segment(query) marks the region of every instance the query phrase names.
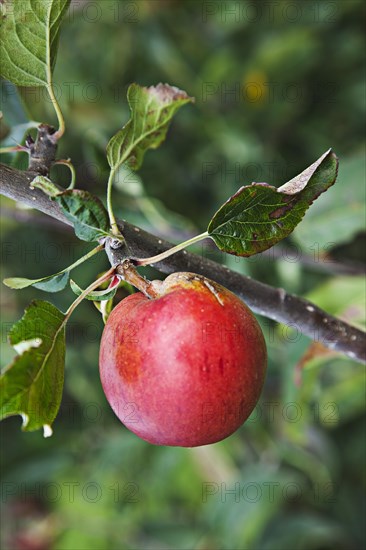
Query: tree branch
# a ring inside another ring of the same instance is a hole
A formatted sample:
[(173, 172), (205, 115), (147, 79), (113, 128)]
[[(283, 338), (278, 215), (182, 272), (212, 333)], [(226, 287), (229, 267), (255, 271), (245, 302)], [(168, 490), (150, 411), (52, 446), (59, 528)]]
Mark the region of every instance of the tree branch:
[[(243, 299), (254, 312), (294, 328), (301, 333), (335, 351), (343, 353), (356, 360), (366, 363), (365, 333), (353, 326), (328, 314), (305, 299), (286, 293), (284, 289), (272, 287), (232, 271), (225, 267), (202, 256), (182, 251), (155, 265), (156, 268), (165, 273), (171, 273), (177, 271), (189, 271), (201, 274), (216, 281), (229, 289)], [(20, 171), (0, 163), (0, 179), (1, 193), (6, 196), (43, 212), (69, 225), (71, 225), (55, 203), (39, 189), (30, 189), (29, 184), (38, 173), (30, 171)], [(121, 228), (127, 242), (130, 259), (154, 256), (172, 247), (171, 243), (161, 239), (127, 222), (121, 222)], [(126, 260), (126, 248), (113, 250), (113, 262)]]

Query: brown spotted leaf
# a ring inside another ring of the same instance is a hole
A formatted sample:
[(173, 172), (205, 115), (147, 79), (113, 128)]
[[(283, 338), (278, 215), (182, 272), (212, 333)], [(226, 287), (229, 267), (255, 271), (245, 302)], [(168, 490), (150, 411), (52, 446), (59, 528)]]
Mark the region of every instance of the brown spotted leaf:
[(184, 105), (194, 100), (183, 91), (170, 85), (161, 83), (156, 86), (144, 87), (134, 84), (129, 87), (127, 97), (131, 112), (130, 119), (119, 132), (112, 137), (107, 146), (107, 158), (111, 168), (116, 169), (123, 163), (127, 162), (132, 169), (136, 170), (141, 166), (145, 152), (149, 149), (157, 149), (165, 139), (170, 122), (177, 111)]
[(268, 249), (289, 235), (302, 219), (306, 211), (316, 198), (334, 184), (337, 176), (338, 164), (337, 156), (330, 149), (315, 162), (300, 174), (279, 188), (274, 187), (265, 183), (255, 183), (241, 188), (215, 213), (208, 227), (208, 234), (213, 239), (220, 250), (239, 256), (250, 256)]

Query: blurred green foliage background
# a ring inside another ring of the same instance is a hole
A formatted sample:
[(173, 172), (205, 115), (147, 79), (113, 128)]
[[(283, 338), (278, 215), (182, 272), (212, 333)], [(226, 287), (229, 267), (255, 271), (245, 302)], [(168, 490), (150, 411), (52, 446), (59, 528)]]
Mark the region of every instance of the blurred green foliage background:
[[(148, 85), (166, 82), (184, 89), (197, 100), (178, 114), (162, 148), (148, 153), (139, 174), (121, 173), (113, 195), (117, 214), (175, 242), (205, 230), (212, 213), (242, 185), (261, 180), (279, 187), (332, 146), (341, 161), (338, 183), (317, 201), (293, 235), (268, 253), (246, 260), (221, 255), (208, 245), (195, 250), (262, 281), (312, 299), (316, 304), (362, 327), (365, 323), (363, 278), (365, 179), (364, 148), (364, 5), (361, 0), (276, 2), (146, 0), (120, 1), (74, 1), (63, 27), (55, 79), (68, 130), (60, 146), (60, 157), (71, 157), (77, 169), (77, 186), (104, 197), (108, 172), (104, 149), (108, 140), (128, 118), (126, 91), (130, 82)], [(280, 327), (260, 317), (269, 349), (269, 369), (263, 396), (249, 421), (225, 442), (197, 449), (155, 448), (126, 430), (112, 414), (102, 392), (98, 372), (98, 350), (103, 321), (91, 303), (82, 303), (69, 326), (64, 401), (51, 438), (44, 440), (41, 433), (21, 433), (19, 417), (2, 422), (2, 547), (7, 550), (227, 549), (292, 550), (358, 549), (364, 546), (365, 428), (364, 366), (330, 353), (319, 343), (313, 343), (292, 327)], [(58, 271), (90, 248), (77, 241), (70, 229), (3, 199), (2, 236), (2, 276), (38, 277)], [(41, 291), (31, 288), (18, 292), (1, 288), (3, 366), (12, 359), (5, 334), (32, 298), (46, 298)], [(51, 106), (42, 90), (22, 90), (21, 94), (30, 120), (55, 122)], [(72, 274), (82, 287), (108, 265), (101, 255)], [(24, 122), (24, 116), (8, 97), (3, 106), (5, 121), (0, 132), (6, 138), (8, 126)], [(68, 290), (48, 298), (65, 311), (73, 296)], [(51, 175), (62, 184), (70, 176), (62, 166)], [(24, 166), (25, 158), (7, 156), (3, 160)]]

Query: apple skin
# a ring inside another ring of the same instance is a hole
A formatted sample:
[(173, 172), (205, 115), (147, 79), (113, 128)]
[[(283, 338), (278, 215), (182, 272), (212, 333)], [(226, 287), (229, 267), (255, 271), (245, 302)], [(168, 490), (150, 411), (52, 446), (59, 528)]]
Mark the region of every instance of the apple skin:
[(248, 417), (258, 401), (264, 381), (267, 362), (266, 346), (260, 326), (249, 308), (235, 295), (220, 285), (202, 276), (190, 273), (174, 273), (162, 281), (153, 281), (159, 297), (151, 299), (139, 292), (126, 297), (112, 310), (102, 334), (99, 360), (101, 381), (107, 400), (122, 423), (141, 438), (153, 444), (174, 446), (193, 447), (218, 442), (233, 433)]

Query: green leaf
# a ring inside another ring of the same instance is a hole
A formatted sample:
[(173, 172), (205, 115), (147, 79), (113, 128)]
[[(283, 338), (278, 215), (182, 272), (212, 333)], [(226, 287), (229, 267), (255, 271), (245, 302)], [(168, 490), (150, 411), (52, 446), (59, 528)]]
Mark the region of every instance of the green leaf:
[(75, 232), (78, 238), (87, 241), (95, 241), (104, 236), (109, 236), (109, 221), (108, 214), (102, 203), (98, 198), (83, 190), (69, 190), (59, 194), (53, 198), (59, 205), (66, 217), (73, 223)]
[(107, 148), (107, 156), (110, 167), (115, 170), (120, 164), (128, 161), (131, 168), (136, 170), (141, 166), (145, 152), (150, 148), (154, 149), (160, 146), (166, 136), (170, 121), (178, 109), (187, 103), (194, 101), (185, 92), (169, 85), (160, 83), (156, 86), (144, 87), (134, 84), (129, 87), (127, 97), (131, 112), (131, 118), (126, 124), (109, 142)]
[(100, 251), (98, 247), (96, 247), (60, 272), (56, 274), (33, 280), (32, 279), (15, 277), (4, 279), (4, 284), (10, 288), (18, 290), (31, 286), (49, 292), (57, 292), (63, 290), (67, 284), (70, 271)]
[(18, 290), (31, 286), (49, 292), (57, 292), (63, 290), (67, 284), (69, 276), (69, 268), (65, 268), (67, 269), (55, 275), (38, 279), (33, 280), (25, 278), (20, 278), (16, 277), (4, 279), (4, 284), (10, 288)]
[[(117, 287), (110, 289), (110, 288), (100, 291), (94, 291), (89, 293), (86, 297), (87, 300), (96, 301), (106, 301), (114, 297), (117, 291)], [(78, 296), (82, 294), (83, 290), (72, 280), (70, 280), (70, 286), (73, 292)]]
[(265, 183), (256, 183), (243, 187), (222, 206), (213, 217), (208, 227), (208, 234), (213, 239), (220, 250), (239, 256), (250, 256), (266, 250), (290, 234), (303, 217), (306, 211), (315, 199), (335, 182), (337, 175), (338, 159), (330, 149), (321, 156), (318, 160), (297, 176), (278, 189)]
[(22, 430), (31, 431), (43, 427), (45, 437), (52, 434), (51, 426), (57, 414), (61, 401), (64, 378), (65, 344), (65, 315), (50, 303), (43, 301), (33, 301), (26, 310), (24, 316), (12, 328), (9, 335), (10, 342), (18, 354), (10, 365), (4, 369), (0, 379), (0, 419), (19, 414), (23, 419)]
[(8, 0), (1, 6), (0, 41), (1, 74), (15, 84), (22, 86), (46, 86), (50, 84), (51, 74), (55, 63), (60, 30), (60, 25), (71, 0), (48, 0), (44, 2), (31, 0)]

